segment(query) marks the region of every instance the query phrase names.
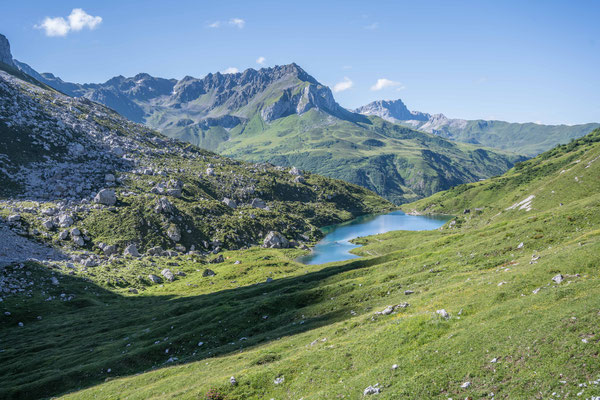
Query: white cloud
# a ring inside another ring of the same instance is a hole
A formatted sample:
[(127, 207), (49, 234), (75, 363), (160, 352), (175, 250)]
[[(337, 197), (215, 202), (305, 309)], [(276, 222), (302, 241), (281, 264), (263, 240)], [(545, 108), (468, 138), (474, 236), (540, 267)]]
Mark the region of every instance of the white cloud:
[(364, 27), (367, 30), (374, 30), (378, 28), (379, 27), (379, 23), (375, 22), (373, 23), (368, 25)]
[(102, 18), (99, 16), (94, 16), (87, 14), (82, 8), (77, 8), (72, 10), (71, 14), (66, 19), (62, 17), (46, 17), (40, 25), (35, 25), (35, 28), (44, 30), (46, 35), (51, 37), (58, 36), (64, 37), (71, 31), (80, 31), (85, 28), (92, 30), (96, 28), (102, 22)]
[(234, 74), (239, 72), (238, 68), (232, 67), (230, 67), (221, 72), (224, 74)]
[(381, 79), (377, 79), (376, 83), (370, 88), (373, 91), (378, 91), (383, 89), (388, 88), (396, 87), (397, 90), (401, 90), (405, 88), (404, 87), (400, 82), (393, 81), (385, 78), (379, 78)]
[(98, 16), (92, 16), (88, 14), (81, 8), (77, 8), (72, 10), (71, 14), (68, 17), (69, 23), (71, 30), (75, 31), (79, 31), (86, 27), (92, 30), (96, 28), (102, 21), (102, 18)]
[(223, 22), (218, 20), (208, 24), (207, 27), (210, 28), (219, 28), (223, 26), (224, 25), (228, 25), (232, 27), (236, 27), (240, 29), (244, 28), (246, 21), (240, 18), (231, 18), (228, 22)]
[(58, 36), (66, 36), (70, 29), (69, 25), (65, 19), (61, 17), (51, 18), (47, 16), (40, 25), (34, 26), (39, 29), (44, 29), (46, 35), (51, 37)]
[(333, 88), (333, 92), (337, 93), (340, 92), (347, 90), (353, 87), (353, 83), (351, 79), (347, 77), (344, 77), (343, 81), (336, 83)]
[(229, 24), (237, 27), (241, 29), (242, 28), (245, 26), (245, 20), (238, 18), (233, 18), (229, 20)]
[(261, 56), (257, 58), (256, 63), (261, 64), (259, 65), (264, 65), (266, 61), (266, 58), (262, 56)]

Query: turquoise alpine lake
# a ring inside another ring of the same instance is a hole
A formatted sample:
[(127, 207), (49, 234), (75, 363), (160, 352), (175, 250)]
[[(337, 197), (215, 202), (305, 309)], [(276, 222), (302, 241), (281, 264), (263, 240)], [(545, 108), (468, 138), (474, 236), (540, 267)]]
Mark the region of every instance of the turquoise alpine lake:
[(311, 253), (298, 259), (298, 261), (307, 264), (321, 264), (330, 262), (347, 260), (360, 257), (349, 252), (349, 251), (360, 246), (349, 242), (355, 238), (379, 234), (391, 231), (400, 230), (416, 231), (437, 229), (452, 217), (446, 216), (422, 216), (408, 215), (401, 211), (395, 211), (390, 213), (381, 215), (366, 215), (344, 223), (320, 228), (326, 236), (313, 248)]

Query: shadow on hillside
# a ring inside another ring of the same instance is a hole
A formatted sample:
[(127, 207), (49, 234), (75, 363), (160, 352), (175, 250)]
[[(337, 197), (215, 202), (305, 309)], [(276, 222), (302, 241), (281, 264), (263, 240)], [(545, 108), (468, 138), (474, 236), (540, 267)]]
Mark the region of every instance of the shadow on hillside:
[[(179, 298), (172, 296), (121, 296), (82, 279), (66, 275), (60, 276), (61, 286), (47, 289), (44, 296), (55, 294), (58, 300), (48, 301), (31, 301), (22, 307), (16, 306), (10, 317), (2, 315), (0, 366), (0, 399), (48, 397), (85, 388), (102, 382), (109, 378), (130, 375), (173, 364), (191, 362), (249, 348), (268, 341), (303, 332), (349, 318), (349, 310), (324, 311), (317, 316), (304, 318), (303, 308), (329, 299), (318, 286), (325, 280), (343, 272), (362, 268), (382, 262), (385, 257), (374, 259), (362, 259), (299, 276), (196, 296)], [(50, 281), (50, 270), (33, 266), (42, 281)], [(70, 301), (60, 301), (61, 293), (74, 298)], [(18, 327), (17, 322), (24, 322), (24, 327)]]

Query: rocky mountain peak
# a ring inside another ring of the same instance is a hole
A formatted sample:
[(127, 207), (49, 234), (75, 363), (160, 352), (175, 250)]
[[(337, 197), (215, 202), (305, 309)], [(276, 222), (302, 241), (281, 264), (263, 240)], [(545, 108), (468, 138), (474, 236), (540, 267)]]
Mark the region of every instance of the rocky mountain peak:
[(372, 102), (355, 110), (355, 112), (366, 115), (373, 115), (378, 116), (386, 120), (394, 122), (397, 121), (426, 121), (430, 118), (430, 114), (423, 113), (416, 111), (410, 111), (400, 98), (396, 100), (380, 100)]
[(13, 58), (10, 49), (10, 44), (8, 40), (4, 35), (0, 34), (0, 62), (1, 62), (14, 67)]

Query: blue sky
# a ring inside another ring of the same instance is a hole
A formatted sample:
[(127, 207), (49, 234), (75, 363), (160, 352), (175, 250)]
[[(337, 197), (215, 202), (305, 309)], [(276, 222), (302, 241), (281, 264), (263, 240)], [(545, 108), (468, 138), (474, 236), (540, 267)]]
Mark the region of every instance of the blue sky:
[[(10, 40), (14, 57), (42, 72), (52, 72), (65, 80), (77, 82), (102, 82), (116, 75), (132, 76), (141, 71), (163, 77), (203, 76), (207, 73), (235, 68), (239, 70), (296, 62), (322, 83), (334, 88), (339, 83), (335, 97), (342, 106), (353, 108), (373, 100), (402, 98), (410, 109), (469, 119), (498, 119), (518, 122), (567, 123), (600, 122), (600, 1), (305, 1), (297, 2), (275, 1), (68, 1), (39, 1), (4, 2), (0, 16), (0, 31)], [(63, 19), (50, 21), (53, 37), (43, 27), (46, 17)], [(74, 8), (85, 11), (68, 20)]]

